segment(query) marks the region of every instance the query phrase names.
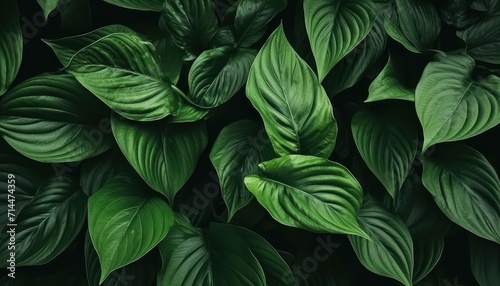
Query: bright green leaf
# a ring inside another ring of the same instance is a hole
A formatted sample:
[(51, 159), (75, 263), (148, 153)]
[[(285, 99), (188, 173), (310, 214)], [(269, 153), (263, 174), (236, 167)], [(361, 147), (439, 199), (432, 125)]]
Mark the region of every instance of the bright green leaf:
[(7, 0), (2, 3), (2, 8), (0, 11), (0, 28), (1, 26), (0, 35), (0, 95), (4, 94), (14, 80), (19, 70), (21, 64), (23, 49), (23, 38), (19, 24), (19, 12), (17, 6), (17, 1), (13, 0)]
[(251, 68), (246, 88), (247, 96), (263, 118), (266, 130), (277, 154), (281, 156), (289, 154), (296, 154), (311, 155), (323, 157), (329, 157), (334, 148), (337, 134), (337, 127), (332, 108), (325, 91), (309, 66), (298, 55), (289, 44), (281, 25), (270, 37), (258, 54)]

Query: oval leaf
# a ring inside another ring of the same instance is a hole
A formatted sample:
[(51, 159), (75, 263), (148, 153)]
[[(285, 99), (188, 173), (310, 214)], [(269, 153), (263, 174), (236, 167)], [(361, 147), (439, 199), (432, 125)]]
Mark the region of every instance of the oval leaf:
[(500, 187), (500, 181), (494, 169), (483, 155), (474, 149), (462, 144), (456, 143), (437, 148), (433, 156), (425, 156), (423, 160), (423, 174), (422, 179), (425, 186), (432, 195), (438, 206), (449, 219), (478, 236), (500, 243)]
[(413, 245), (412, 239), (408, 230), (402, 221), (396, 216), (370, 199), (366, 199), (363, 203), (358, 215), (358, 220), (361, 227), (373, 240), (368, 240), (362, 237), (349, 235), (349, 239), (357, 256), (362, 264), (370, 271), (379, 275), (395, 279), (407, 286), (412, 286), (412, 275), (414, 262)]
[(179, 98), (171, 84), (166, 81), (166, 77), (163, 73), (161, 60), (153, 45), (131, 34), (116, 33), (105, 37), (84, 48), (74, 55), (69, 64), (68, 71), (84, 86), (98, 97), (115, 111), (124, 117), (132, 120), (145, 121), (158, 120), (176, 112), (179, 107)]
[(246, 93), (253, 105), (260, 113), (264, 121), (265, 127), (275, 150), (278, 155), (296, 154), (311, 155), (322, 157), (329, 157), (334, 148), (337, 134), (337, 127), (332, 108), (325, 91), (311, 69), (298, 55), (293, 49), (287, 40), (281, 25), (270, 37), (258, 54), (251, 68), (246, 88)]
[(30, 79), (18, 85), (5, 95), (0, 106), (0, 133), (7, 142), (19, 152), (25, 156), (38, 161), (54, 163), (59, 162), (74, 162), (95, 156), (109, 149), (115, 143), (109, 130), (104, 127), (105, 123), (109, 124), (109, 110), (71, 76), (63, 74), (59, 75), (44, 74)]
[(455, 141), (466, 139), (484, 132), (500, 123), (500, 88), (500, 77), (493, 75), (474, 79), (475, 63), (473, 59), (465, 55), (454, 55), (442, 56), (438, 55), (434, 61), (428, 64), (416, 89), (415, 101), (417, 113), (424, 131), (424, 151), (430, 146), (437, 143)]
[(101, 284), (112, 271), (131, 263), (142, 257), (160, 242), (167, 234), (174, 222), (174, 214), (166, 202), (152, 192), (148, 192), (143, 185), (130, 180), (123, 176), (119, 176), (110, 181), (97, 192), (89, 198), (88, 220), (90, 237), (99, 257), (102, 272), (99, 284)]
[(0, 27), (2, 27), (0, 31), (0, 95), (4, 94), (14, 80), (19, 70), (22, 61), (23, 45), (23, 38), (19, 24), (19, 13), (16, 0), (7, 0), (2, 3), (2, 8), (0, 12)]
[(495, 64), (500, 64), (500, 18), (498, 15), (494, 15), (480, 21), (479, 22), (463, 31), (457, 32), (457, 35), (467, 43), (467, 53), (472, 57), (477, 60)]
[(370, 102), (393, 99), (411, 101), (415, 101), (415, 88), (410, 87), (405, 84), (400, 78), (401, 74), (397, 71), (393, 63), (391, 58), (389, 58), (388, 62), (382, 71), (373, 81), (370, 85), (369, 90), (369, 95), (365, 102)]
[(319, 78), (321, 82), (329, 72), (335, 65), (358, 45), (368, 34), (375, 20), (377, 12), (375, 4), (370, 0), (360, 0), (356, 1), (342, 0), (304, 0), (304, 4), (305, 20), (307, 32), (316, 63)]
[(356, 217), (362, 200), (363, 192), (361, 186), (349, 171), (343, 166), (325, 159), (311, 156), (289, 155), (284, 157), (265, 162), (259, 165), (263, 172), (263, 176), (250, 175), (245, 178), (245, 185), (255, 196), (261, 205), (265, 207), (274, 219), (282, 224), (315, 232), (352, 234), (367, 237), (366, 233), (359, 227)]
[(257, 52), (252, 49), (246, 49), (226, 47), (221, 47), (205, 51), (196, 59), (191, 68), (188, 77), (190, 93), (189, 99), (197, 106), (205, 108), (213, 108), (219, 106), (227, 101), (241, 89), (247, 81), (248, 73)]
[(413, 284), (417, 283), (427, 276), (433, 269), (439, 261), (441, 257), (444, 247), (444, 237), (440, 235), (431, 235), (425, 237), (419, 236), (413, 237), (414, 251), (415, 262), (413, 274)]
[(163, 122), (148, 123), (148, 124), (119, 119), (115, 114), (112, 118), (112, 128), (114, 136), (124, 155), (137, 172), (151, 188), (163, 194), (168, 198), (170, 203), (173, 203), (174, 196), (186, 182), (194, 171), (199, 157), (207, 145), (207, 132), (204, 122), (185, 124), (167, 124)]

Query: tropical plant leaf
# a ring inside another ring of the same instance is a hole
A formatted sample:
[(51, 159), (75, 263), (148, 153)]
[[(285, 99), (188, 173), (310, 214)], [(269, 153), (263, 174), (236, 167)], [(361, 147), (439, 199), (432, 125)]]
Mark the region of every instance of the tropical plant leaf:
[(112, 115), (112, 128), (114, 136), (124, 155), (137, 172), (151, 188), (161, 193), (167, 197), (170, 203), (173, 203), (174, 197), (178, 190), (182, 187), (192, 174), (196, 166), (199, 157), (205, 148), (208, 140), (206, 128), (204, 122), (191, 123), (185, 124), (168, 124), (161, 121), (148, 124), (119, 119), (117, 115)]
[(288, 0), (243, 0), (238, 3), (234, 23), (237, 36), (237, 46), (242, 47), (250, 47), (260, 40), (265, 34), (267, 25), (276, 15), (286, 7)]
[(287, 40), (281, 25), (270, 37), (258, 54), (251, 68), (246, 88), (246, 93), (253, 105), (261, 115), (264, 121), (265, 127), (275, 150), (278, 155), (297, 154), (312, 155), (322, 157), (329, 157), (334, 148), (337, 134), (337, 127), (332, 108), (325, 91), (310, 68), (295, 52)]
[[(78, 185), (77, 181), (69, 177), (52, 177), (43, 183), (34, 197), (28, 205), (16, 216), (14, 231), (16, 240), (15, 249), (16, 266), (28, 266), (45, 264), (53, 259), (67, 248), (80, 231), (85, 221), (87, 210), (87, 198)], [(8, 225), (2, 230), (0, 236), (1, 246), (6, 250), (10, 234), (6, 231), (12, 231), (12, 227)], [(8, 265), (7, 259), (10, 252), (6, 251), (0, 253), (1, 260), (0, 264), (3, 268)]]
[(370, 0), (349, 1), (345, 0), (304, 0), (304, 8), (306, 28), (312, 50), (315, 60), (318, 72), (318, 76), (321, 82), (331, 69), (343, 58), (349, 53), (366, 37), (374, 23), (377, 13), (377, 9), (374, 3)]
[(89, 198), (88, 220), (90, 237), (99, 257), (101, 269), (100, 285), (112, 271), (136, 261), (147, 253), (161, 241), (167, 234), (174, 222), (174, 213), (166, 202), (152, 192), (148, 192), (146, 186), (123, 176), (118, 176), (107, 183), (97, 192)]
[(253, 286), (278, 285), (294, 285), (281, 281), (281, 275), (291, 275), (291, 270), (271, 245), (258, 235), (248, 230), (227, 224), (211, 223), (208, 230), (197, 229), (191, 226), (185, 218), (178, 218), (170, 233), (160, 244), (160, 250), (163, 260), (163, 266), (158, 275), (158, 285), (177, 285), (181, 286), (196, 285), (215, 285), (220, 286), (243, 285)]
[(433, 269), (439, 261), (441, 257), (444, 247), (444, 237), (440, 235), (431, 235), (426, 237), (419, 236), (413, 237), (414, 255), (413, 285), (417, 283), (427, 276)]
[(171, 114), (175, 115), (180, 103), (178, 95), (162, 70), (162, 62), (153, 44), (142, 40), (137, 36), (131, 34), (115, 33), (100, 39), (76, 53), (69, 63), (68, 70), (79, 82), (115, 111), (126, 118), (139, 121), (151, 121), (161, 119)]
[(162, 66), (162, 70), (165, 75), (165, 78), (171, 83), (175, 85), (179, 81), (179, 77), (181, 72), (183, 62), (182, 55), (182, 50), (177, 46), (175, 44), (170, 36), (171, 35), (162, 35), (162, 37), (153, 40), (153, 43), (161, 59)]
[(373, 199), (367, 198), (363, 203), (358, 215), (358, 220), (361, 227), (371, 238), (371, 240), (362, 237), (349, 235), (349, 239), (357, 256), (362, 264), (370, 271), (379, 275), (392, 278), (400, 282), (406, 286), (412, 286), (412, 275), (414, 263), (413, 241), (408, 230), (404, 224), (400, 219), (378, 204)]
[(369, 90), (369, 95), (365, 102), (370, 102), (393, 99), (411, 101), (415, 101), (415, 89), (407, 85), (400, 79), (400, 75), (396, 69), (393, 64), (393, 60), (390, 58), (382, 71), (373, 81), (370, 85)]
[(109, 124), (109, 110), (71, 76), (66, 74), (55, 75), (45, 74), (30, 79), (18, 85), (3, 96), (0, 108), (0, 133), (5, 140), (20, 153), (27, 157), (37, 161), (53, 163), (60, 162), (74, 162), (95, 156), (109, 149), (115, 143), (109, 131), (101, 126), (106, 120)]
[(391, 112), (381, 109), (381, 112), (360, 111), (351, 119), (351, 126), (354, 140), (359, 151), (363, 159), (371, 171), (376, 176), (393, 198), (396, 197), (410, 171), (417, 152), (418, 138), (418, 131), (417, 124), (406, 114), (412, 114), (413, 110), (403, 107), (391, 109)]
[(500, 261), (500, 245), (497, 243), (482, 239), (473, 235), (469, 235), (470, 248), (471, 266), (472, 272), (480, 286), (491, 286), (498, 285), (500, 282)]
[(42, 9), (44, 16), (45, 20), (47, 20), (50, 13), (56, 9), (60, 1), (61, 0), (37, 0), (38, 3)]
[(268, 137), (261, 125), (254, 121), (248, 120), (242, 120), (233, 123), (227, 126), (221, 131), (214, 144), (210, 154), (210, 158), (219, 175), (222, 195), (226, 203), (229, 212), (228, 217), (229, 221), (236, 211), (247, 205), (253, 198), (252, 194), (248, 191), (244, 183), (245, 176), (252, 174), (260, 174), (259, 163), (274, 158), (275, 154)]
[(462, 140), (469, 138), (484, 132), (500, 123), (500, 88), (500, 77), (492, 75), (475, 79), (475, 61), (467, 55), (449, 55), (447, 56), (437, 56), (434, 61), (428, 64), (416, 89), (415, 101), (417, 113), (424, 131), (424, 151), (430, 146), (438, 143)]
[(198, 56), (201, 52), (208, 49), (212, 37), (218, 29), (218, 24), (213, 2), (210, 0), (165, 0), (164, 7), (160, 20), (160, 26), (169, 33), (174, 41), (185, 53), (184, 60), (192, 60)]
[(476, 60), (496, 64), (500, 64), (500, 17), (497, 15), (493, 15), (480, 21), (479, 22), (463, 31), (457, 32), (457, 35), (467, 43), (467, 53)]
[(500, 243), (500, 187), (500, 181), (495, 170), (481, 153), (466, 145), (458, 143), (438, 147), (431, 156), (425, 156), (423, 160), (423, 174), (422, 179), (425, 186), (432, 195), (438, 206), (449, 219), (478, 236)]
[(267, 209), (273, 218), (282, 224), (315, 232), (330, 233), (339, 233), (350, 234), (368, 237), (366, 233), (361, 229), (356, 220), (356, 216), (361, 204), (363, 193), (362, 188), (352, 174), (344, 166), (319, 157), (296, 155), (289, 155), (259, 164), (263, 176), (253, 175), (246, 176), (244, 181), (246, 186), (254, 195), (262, 206)]
[(16, 77), (20, 67), (22, 59), (23, 47), (23, 38), (19, 23), (19, 13), (16, 0), (7, 0), (3, 2), (0, 14), (0, 27), (2, 27), (0, 31), (0, 95), (4, 94)]
[(227, 47), (220, 47), (202, 52), (199, 57), (195, 60), (190, 70), (188, 78), (190, 91), (189, 99), (197, 106), (204, 108), (213, 108), (219, 106), (227, 101), (241, 89), (247, 81), (248, 73), (257, 52), (253, 49), (247, 49)]
[(162, 0), (104, 0), (104, 1), (117, 6), (125, 8), (130, 9), (145, 11), (150, 11), (161, 12), (163, 9), (163, 5), (164, 1)]

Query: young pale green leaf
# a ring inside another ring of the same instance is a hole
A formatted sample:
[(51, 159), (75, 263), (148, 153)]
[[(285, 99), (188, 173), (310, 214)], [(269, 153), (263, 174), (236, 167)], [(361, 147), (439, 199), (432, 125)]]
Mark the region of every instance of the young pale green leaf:
[(74, 162), (86, 159), (102, 153), (115, 144), (109, 129), (105, 128), (106, 123), (109, 127), (109, 110), (71, 76), (66, 74), (54, 75), (45, 74), (30, 79), (18, 85), (5, 95), (0, 106), (0, 133), (5, 140), (19, 152), (25, 156), (38, 161), (51, 163), (62, 162)]
[(441, 20), (438, 12), (433, 3), (429, 1), (396, 0), (395, 22), (388, 18), (385, 21), (386, 30), (390, 37), (399, 42), (408, 50), (417, 53), (423, 50), (432, 48), (436, 39), (439, 35), (441, 28)]
[(187, 286), (194, 285), (226, 286), (241, 285), (249, 286), (282, 285), (290, 286), (295, 284), (283, 282), (282, 277), (292, 275), (291, 270), (272, 246), (262, 238), (249, 230), (227, 224), (211, 223), (208, 230), (204, 231), (191, 226), (184, 218), (179, 218), (166, 238), (161, 242), (159, 246), (163, 261), (163, 266), (158, 275), (158, 285), (164, 286), (171, 285)]
[(47, 20), (50, 13), (54, 11), (57, 7), (60, 1), (61, 0), (37, 0), (38, 3), (42, 9), (44, 16), (45, 20)]
[(275, 17), (277, 13), (283, 10), (286, 7), (288, 0), (241, 0), (237, 6), (236, 14), (234, 24), (237, 35), (237, 46), (242, 47), (250, 47), (260, 40), (262, 38), (266, 31), (267, 24)]
[(370, 0), (360, 0), (356, 1), (342, 0), (304, 0), (304, 8), (306, 28), (313, 54), (315, 59), (318, 72), (318, 76), (321, 82), (329, 72), (336, 64), (356, 47), (368, 34), (375, 21), (377, 9), (374, 3)]
[(112, 117), (112, 129), (116, 140), (120, 148), (127, 159), (137, 172), (151, 188), (163, 194), (168, 198), (170, 203), (172, 203), (175, 195), (191, 176), (194, 171), (199, 157), (207, 145), (208, 137), (204, 122), (180, 124), (169, 124), (161, 121), (153, 123), (143, 123), (120, 119), (114, 114)]
[(171, 114), (175, 115), (180, 103), (179, 97), (163, 72), (161, 60), (153, 45), (132, 34), (116, 33), (100, 39), (76, 53), (68, 65), (68, 72), (74, 76), (79, 82), (98, 97), (115, 111), (126, 118), (139, 121), (151, 121), (161, 119)]
[(470, 246), (471, 268), (474, 276), (481, 286), (491, 286), (500, 285), (500, 245), (497, 243), (482, 239), (471, 234), (469, 238)]
[(19, 24), (19, 13), (16, 0), (7, 0), (2, 3), (2, 8), (0, 11), (0, 28), (1, 26), (0, 35), (0, 95), (4, 94), (14, 80), (19, 70), (21, 64), (23, 49), (23, 38)]
[(163, 9), (163, 5), (164, 1), (162, 0), (104, 0), (104, 1), (117, 6), (125, 8), (130, 9), (145, 11), (150, 11), (161, 12)]
[(384, 29), (383, 25), (383, 21), (381, 18), (377, 18), (375, 23), (366, 37), (348, 54), (342, 59), (338, 63), (328, 74), (322, 84), (328, 92), (329, 96), (333, 96), (350, 87), (357, 83), (369, 68), (377, 62), (377, 61), (382, 55), (384, 53), (387, 39), (387, 34)]
[(273, 218), (282, 224), (311, 231), (325, 233), (340, 233), (358, 235), (364, 237), (368, 237), (366, 233), (362, 230), (355, 219), (361, 204), (363, 193), (361, 186), (348, 169), (341, 165), (323, 158), (298, 155), (288, 155), (283, 157), (271, 160), (260, 164), (263, 176), (253, 175), (246, 176), (244, 181), (246, 186), (254, 195), (262, 206), (267, 209)]
[(309, 66), (298, 55), (293, 49), (287, 40), (281, 25), (270, 37), (258, 54), (251, 68), (246, 88), (247, 96), (263, 118), (266, 130), (277, 154), (281, 156), (289, 154), (297, 154), (312, 155), (322, 157), (329, 157), (334, 148), (337, 135), (337, 124), (333, 114), (333, 110), (325, 91)]
[(219, 106), (227, 101), (241, 89), (246, 82), (250, 68), (257, 52), (253, 49), (249, 49), (226, 47), (220, 47), (205, 51), (194, 61), (189, 73), (188, 80), (190, 92), (189, 99), (194, 104), (203, 108), (213, 108)]
[(184, 60), (191, 60), (195, 58), (202, 52), (208, 49), (212, 37), (218, 29), (218, 23), (213, 2), (210, 0), (165, 0), (163, 12), (160, 18), (160, 27), (167, 31), (171, 36), (174, 41), (185, 53)]
[[(37, 193), (28, 205), (17, 216), (15, 222), (18, 225), (13, 229), (7, 225), (0, 235), (0, 246), (7, 250), (7, 246), (12, 230), (15, 234), (16, 242), (15, 246), (16, 260), (16, 266), (23, 266), (42, 265), (52, 260), (65, 250), (79, 233), (85, 221), (87, 210), (87, 198), (78, 185), (77, 181), (69, 177), (53, 177), (44, 182), (40, 187)], [(7, 261), (10, 251), (2, 251), (0, 255), (1, 260), (0, 264), (2, 268), (8, 265)]]
[(396, 69), (393, 64), (393, 60), (390, 58), (382, 71), (373, 81), (370, 85), (369, 90), (369, 95), (365, 102), (373, 102), (377, 101), (393, 99), (411, 101), (415, 101), (415, 89), (408, 86), (399, 79), (400, 75)]
[(368, 240), (362, 237), (349, 235), (349, 239), (357, 256), (362, 264), (370, 271), (379, 275), (392, 278), (400, 282), (406, 286), (412, 286), (412, 275), (414, 263), (413, 240), (408, 230), (402, 221), (396, 216), (369, 198), (368, 197), (363, 203), (358, 215), (358, 220), (361, 227), (373, 240)]
[(356, 145), (363, 159), (371, 171), (376, 176), (393, 198), (396, 197), (408, 174), (417, 153), (418, 137), (418, 131), (417, 124), (406, 115), (411, 114), (414, 110), (402, 107), (396, 110), (377, 112), (372, 112), (363, 110), (358, 112), (351, 121), (352, 134)]
[(441, 235), (430, 235), (428, 236), (419, 236), (413, 237), (414, 257), (413, 284), (416, 284), (429, 274), (434, 268), (439, 261), (441, 257), (444, 247), (444, 237)]
[(472, 137), (486, 131), (500, 123), (500, 77), (493, 75), (475, 78), (475, 61), (467, 55), (452, 55), (444, 56), (438, 55), (425, 69), (416, 90), (415, 101), (417, 113), (424, 131), (424, 151), (430, 146), (438, 143), (462, 140)]
[(457, 32), (457, 35), (467, 43), (467, 52), (470, 56), (479, 61), (482, 61), (494, 64), (500, 64), (500, 19), (499, 15), (493, 15), (476, 23), (476, 24), (462, 31)]
[(102, 271), (99, 284), (104, 281), (112, 271), (138, 260), (159, 243), (167, 234), (174, 222), (174, 213), (166, 202), (152, 192), (148, 192), (146, 186), (131, 180), (124, 176), (118, 176), (107, 183), (97, 192), (89, 198), (88, 220), (90, 237), (99, 257)]
[(478, 236), (500, 243), (500, 187), (500, 181), (495, 170), (481, 153), (466, 145), (455, 143), (440, 147), (430, 156), (425, 156), (423, 160), (423, 174), (422, 179), (425, 186), (432, 195), (438, 206), (449, 219)]
[(70, 63), (71, 59), (78, 51), (104, 37), (114, 33), (122, 33), (134, 35), (137, 35), (133, 30), (125, 26), (119, 25), (109, 25), (85, 34), (58, 39), (52, 40), (43, 40), (54, 52), (61, 64), (65, 67)]
[(275, 156), (274, 151), (265, 130), (257, 122), (249, 120), (241, 120), (233, 123), (224, 128), (217, 138), (210, 153), (210, 158), (219, 175), (222, 195), (229, 211), (228, 220), (230, 220), (236, 211), (247, 205), (253, 198), (252, 194), (246, 188), (244, 182), (245, 175), (254, 174), (260, 174), (258, 164), (271, 159)]

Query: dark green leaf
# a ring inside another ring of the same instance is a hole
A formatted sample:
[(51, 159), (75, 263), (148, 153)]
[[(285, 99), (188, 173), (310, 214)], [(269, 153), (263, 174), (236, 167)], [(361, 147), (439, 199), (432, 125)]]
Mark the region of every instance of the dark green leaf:
[(413, 274), (413, 284), (417, 283), (430, 273), (439, 261), (441, 257), (444, 247), (444, 237), (440, 235), (431, 235), (427, 236), (419, 236), (413, 237), (414, 254), (415, 260)]
[(497, 243), (482, 239), (471, 234), (469, 238), (470, 244), (471, 268), (474, 276), (481, 286), (495, 286), (500, 284), (500, 245)]
[(17, 74), (21, 64), (23, 49), (23, 38), (19, 24), (19, 14), (17, 6), (17, 1), (13, 0), (7, 0), (2, 3), (2, 8), (0, 11), (0, 28), (1, 26), (0, 35), (0, 95), (4, 94), (14, 80)]
[(164, 1), (162, 0), (104, 0), (104, 1), (117, 6), (130, 9), (146, 11), (152, 11), (161, 12), (162, 10), (163, 5)]
[(396, 69), (393, 64), (393, 60), (390, 58), (382, 71), (374, 80), (371, 84), (369, 88), (369, 95), (365, 102), (371, 102), (392, 99), (404, 100), (409, 101), (414, 101), (415, 93), (415, 89), (408, 86), (399, 79), (400, 75)]
[[(37, 0), (38, 4), (41, 6), (44, 16), (45, 19), (47, 20), (50, 13), (56, 9), (60, 1), (61, 0)], [(68, 0), (63, 0), (66, 1), (70, 1)]]
[(456, 34), (465, 41), (467, 45), (467, 53), (473, 58), (479, 61), (482, 61), (494, 64), (500, 64), (500, 15), (493, 15), (480, 21), (474, 25), (463, 31), (460, 31)]

